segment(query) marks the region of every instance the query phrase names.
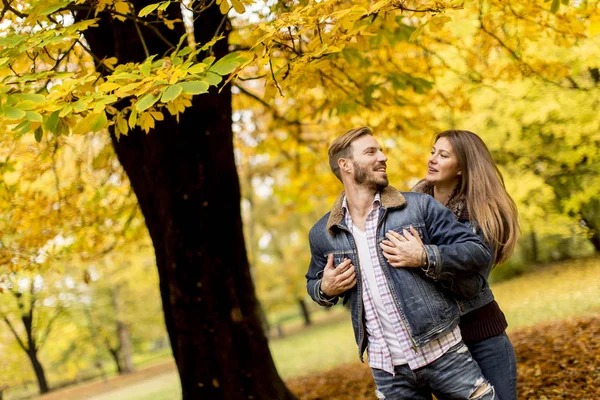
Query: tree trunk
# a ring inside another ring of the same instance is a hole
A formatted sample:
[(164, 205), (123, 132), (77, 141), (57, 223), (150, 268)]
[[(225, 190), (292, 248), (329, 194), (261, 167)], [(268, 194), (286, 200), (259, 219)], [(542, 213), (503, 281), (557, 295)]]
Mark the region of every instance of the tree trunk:
[(38, 384), (39, 389), (39, 393), (42, 394), (49, 392), (49, 389), (44, 370), (42, 365), (39, 360), (37, 355), (37, 351), (33, 350), (29, 350), (27, 354), (30, 361), (34, 370)]
[(533, 229), (530, 233), (531, 251), (530, 259), (535, 263), (538, 261), (538, 244), (536, 232)]
[(590, 234), (589, 239), (592, 244), (593, 245), (596, 252), (600, 252), (600, 232), (597, 227), (586, 220), (586, 224), (590, 229)]
[[(113, 137), (114, 147), (138, 198), (155, 249), (165, 320), (181, 381), (183, 399), (293, 399), (276, 371), (261, 324), (246, 254), (242, 230), (239, 183), (234, 160), (231, 112), (231, 91), (228, 85), (219, 94), (213, 87), (209, 93), (196, 97), (179, 122), (168, 115), (148, 135), (136, 129), (118, 141)], [(134, 25), (128, 21), (114, 23), (103, 17), (98, 27), (87, 30), (86, 37), (92, 51), (100, 58), (116, 56), (119, 62), (142, 61), (145, 57)], [(195, 21), (195, 41), (202, 43), (212, 38), (223, 18), (214, 4)], [(141, 26), (150, 53), (162, 55), (168, 48), (153, 33)], [(184, 32), (183, 25), (178, 24), (174, 30), (156, 25), (167, 39), (176, 43)], [(214, 48), (217, 59), (228, 52), (228, 39), (222, 39)], [(169, 19), (182, 17), (173, 4), (169, 9)], [(135, 2), (137, 11), (148, 2)]]
[(119, 364), (121, 367), (119, 373), (122, 374), (126, 374), (134, 372), (135, 368), (133, 362), (133, 352), (129, 330), (125, 323), (122, 321), (118, 320), (116, 321), (117, 327), (117, 333), (119, 342), (119, 346), (118, 357), (120, 361)]
[(122, 367), (118, 349), (113, 349), (111, 346), (110, 348), (107, 344), (107, 349), (114, 361), (117, 368), (117, 372), (120, 376), (122, 373), (123, 367)]
[(312, 322), (310, 318), (310, 314), (307, 306), (305, 301), (302, 299), (298, 299), (298, 303), (300, 307), (301, 311), (304, 320), (304, 324), (305, 326), (309, 326), (313, 323)]
[(118, 285), (111, 290), (111, 299), (113, 310), (115, 317), (115, 332), (118, 342), (118, 346), (116, 350), (116, 360), (119, 374), (127, 374), (133, 372), (135, 369), (133, 363), (132, 354), (133, 352), (128, 328), (126, 324), (121, 320), (121, 316), (119, 300), (121, 286)]

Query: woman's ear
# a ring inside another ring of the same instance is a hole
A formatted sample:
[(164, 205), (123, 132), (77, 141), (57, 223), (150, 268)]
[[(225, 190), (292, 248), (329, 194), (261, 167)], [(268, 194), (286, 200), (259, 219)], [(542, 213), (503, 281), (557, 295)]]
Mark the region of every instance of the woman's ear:
[(459, 170), (457, 173), (457, 175), (462, 175), (462, 171)]

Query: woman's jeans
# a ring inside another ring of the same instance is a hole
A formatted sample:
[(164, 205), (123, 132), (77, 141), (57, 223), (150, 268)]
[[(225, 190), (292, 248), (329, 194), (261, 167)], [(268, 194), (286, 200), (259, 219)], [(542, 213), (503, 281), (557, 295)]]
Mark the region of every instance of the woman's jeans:
[[(439, 399), (457, 399), (489, 400), (496, 399), (493, 387), (487, 383), (479, 367), (470, 354), (464, 343), (460, 342), (449, 350), (441, 357), (429, 364), (413, 371), (406, 365), (395, 366), (395, 375), (379, 369), (372, 369), (372, 371), (377, 388), (376, 394), (378, 399), (397, 400), (403, 399), (416, 400), (432, 400), (431, 392)], [(473, 394), (479, 390), (478, 395)]]
[(505, 332), (503, 334), (479, 341), (475, 342), (466, 343), (473, 357), (479, 365), (485, 377), (494, 387), (499, 400), (517, 400), (517, 389), (516, 387), (517, 379), (516, 358), (513, 346)]

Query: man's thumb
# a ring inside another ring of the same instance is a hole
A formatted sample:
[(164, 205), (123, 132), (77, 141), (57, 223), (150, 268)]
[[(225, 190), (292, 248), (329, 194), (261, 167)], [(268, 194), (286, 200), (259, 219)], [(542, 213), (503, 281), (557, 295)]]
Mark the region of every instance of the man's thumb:
[(334, 255), (329, 253), (327, 263), (325, 268), (332, 269), (334, 268), (333, 262), (334, 260)]

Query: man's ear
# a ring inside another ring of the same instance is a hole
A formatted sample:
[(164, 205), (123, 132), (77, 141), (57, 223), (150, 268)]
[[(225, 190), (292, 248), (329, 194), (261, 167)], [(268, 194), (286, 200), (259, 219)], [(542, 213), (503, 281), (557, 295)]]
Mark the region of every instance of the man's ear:
[(352, 166), (352, 164), (349, 159), (345, 158), (342, 158), (338, 159), (338, 164), (339, 168), (347, 173), (350, 173), (352, 170), (351, 164)]

